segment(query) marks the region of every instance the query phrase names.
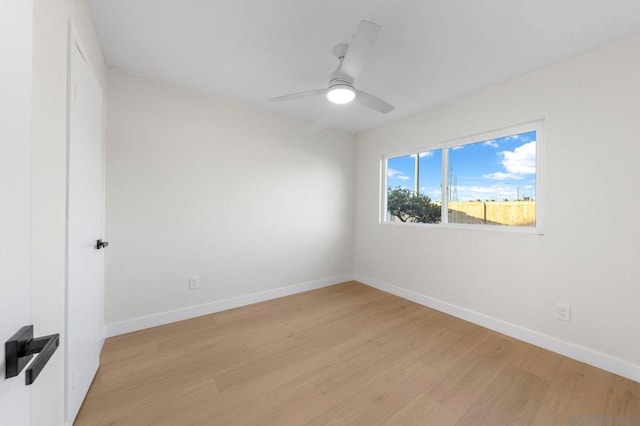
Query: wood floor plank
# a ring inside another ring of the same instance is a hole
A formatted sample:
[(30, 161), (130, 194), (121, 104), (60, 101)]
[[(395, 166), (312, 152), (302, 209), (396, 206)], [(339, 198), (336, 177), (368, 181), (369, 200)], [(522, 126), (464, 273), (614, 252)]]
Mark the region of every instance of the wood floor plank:
[(521, 360), (515, 363), (516, 366), (545, 380), (550, 382), (555, 376), (563, 360), (563, 356), (528, 344), (528, 352), (523, 356)]
[(549, 383), (538, 377), (509, 364), (475, 401), (465, 413), (456, 426), (463, 426), (472, 425), (476, 426), (513, 425), (528, 425), (540, 405)]
[[(299, 425), (305, 423), (331, 407), (312, 386), (286, 386), (270, 392), (265, 392), (254, 398), (248, 399), (244, 398), (222, 410), (212, 410), (205, 406), (193, 409), (187, 414), (179, 414), (159, 420), (156, 424), (159, 426), (164, 425), (262, 425)], [(215, 400), (211, 403), (219, 402)]]
[(562, 363), (543, 399), (542, 409), (537, 412), (532, 421), (534, 425), (548, 425), (550, 420), (558, 424), (577, 424), (632, 425), (640, 424), (640, 389), (634, 381), (634, 386), (625, 387), (626, 379), (574, 360), (563, 358)]
[(332, 409), (308, 423), (309, 426), (359, 424), (377, 424), (392, 416), (404, 406), (407, 400), (422, 392), (429, 384), (436, 373), (421, 363), (413, 362), (402, 367), (385, 370), (376, 377), (371, 377), (368, 386), (353, 392), (349, 392), (347, 397), (336, 403)]
[(605, 409), (604, 414), (606, 422), (613, 424), (630, 425), (640, 425), (640, 398), (637, 396), (640, 395), (640, 383), (635, 382), (624, 378), (615, 378), (613, 386), (613, 390), (609, 395)]
[[(223, 391), (215, 398), (202, 404), (190, 404), (191, 409), (186, 417), (178, 413), (165, 419), (160, 423), (170, 425), (197, 424), (242, 424), (244, 418), (261, 416), (265, 418), (301, 417), (305, 416), (310, 419), (329, 408), (325, 400), (313, 386), (326, 374), (330, 373), (340, 366), (340, 362), (332, 354), (324, 352), (314, 355), (304, 360), (291, 364), (287, 364), (261, 375), (254, 380), (244, 382), (239, 385)], [(296, 396), (303, 391), (314, 403), (307, 406), (300, 407), (301, 402)], [(300, 413), (290, 413), (291, 409), (286, 409), (287, 404), (299, 407)]]
[(381, 424), (385, 426), (396, 426), (400, 425), (407, 426), (421, 426), (425, 425), (454, 426), (459, 419), (440, 404), (427, 397), (424, 393), (420, 393), (397, 411), (390, 417), (384, 420)]
[(476, 399), (502, 371), (508, 364), (520, 351), (519, 343), (502, 335), (492, 332), (480, 345), (476, 345), (455, 363), (455, 367), (444, 369), (447, 373), (438, 380), (427, 395), (458, 416), (462, 416)]
[(243, 363), (238, 363), (215, 375), (219, 388), (223, 391), (248, 381), (254, 380), (262, 375), (286, 366), (300, 362), (321, 351), (331, 347), (336, 344), (347, 340), (353, 336), (351, 332), (344, 330), (334, 330), (330, 332), (321, 329), (317, 332), (297, 338), (281, 340), (277, 346), (263, 352), (253, 360)]
[(107, 339), (101, 358), (101, 365), (74, 425), (162, 425), (166, 426), (351, 424), (372, 425), (491, 425), (526, 424), (550, 426), (583, 424), (640, 425), (640, 384), (519, 341), (481, 327), (354, 282), (346, 283)]

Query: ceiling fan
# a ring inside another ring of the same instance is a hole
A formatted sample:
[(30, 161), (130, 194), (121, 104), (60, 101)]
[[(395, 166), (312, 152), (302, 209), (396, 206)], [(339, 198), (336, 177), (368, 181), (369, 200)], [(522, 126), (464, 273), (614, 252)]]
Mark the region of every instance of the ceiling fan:
[(359, 25), (350, 44), (341, 43), (334, 46), (333, 53), (340, 61), (338, 67), (330, 75), (327, 89), (319, 89), (302, 92), (271, 98), (270, 101), (276, 102), (292, 100), (317, 95), (326, 95), (331, 102), (339, 104), (349, 103), (354, 100), (364, 106), (385, 114), (390, 112), (395, 108), (391, 104), (373, 95), (354, 88), (354, 82), (364, 65), (367, 56), (374, 44), (381, 29), (377, 24), (363, 20)]

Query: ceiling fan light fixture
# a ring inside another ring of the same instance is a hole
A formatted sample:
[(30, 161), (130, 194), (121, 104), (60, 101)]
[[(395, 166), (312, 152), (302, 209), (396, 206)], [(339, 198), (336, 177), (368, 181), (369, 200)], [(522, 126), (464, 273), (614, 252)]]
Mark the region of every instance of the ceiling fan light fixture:
[(339, 84), (331, 87), (327, 93), (328, 100), (334, 103), (339, 104), (345, 104), (350, 102), (354, 100), (356, 96), (355, 90), (350, 86), (346, 84)]

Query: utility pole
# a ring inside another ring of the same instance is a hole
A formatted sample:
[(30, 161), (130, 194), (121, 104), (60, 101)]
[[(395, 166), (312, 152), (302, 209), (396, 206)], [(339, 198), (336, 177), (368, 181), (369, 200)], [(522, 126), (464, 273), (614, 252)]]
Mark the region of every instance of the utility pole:
[(448, 193), (447, 195), (449, 201), (458, 201), (458, 193), (457, 176), (453, 173), (453, 169), (451, 164), (449, 164), (448, 178), (447, 189)]
[(419, 153), (415, 153), (415, 174), (414, 189), (414, 193), (417, 195), (419, 192), (419, 176), (420, 172), (419, 161)]

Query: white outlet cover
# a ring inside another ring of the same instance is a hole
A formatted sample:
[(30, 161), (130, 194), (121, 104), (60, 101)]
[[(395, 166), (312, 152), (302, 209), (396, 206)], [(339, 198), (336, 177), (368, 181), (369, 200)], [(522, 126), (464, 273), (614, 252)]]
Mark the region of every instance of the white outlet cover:
[(564, 321), (570, 321), (571, 319), (571, 306), (557, 303), (559, 304), (555, 305), (557, 306), (557, 318)]
[(191, 276), (189, 279), (189, 288), (192, 289), (196, 289), (200, 287), (199, 276)]

